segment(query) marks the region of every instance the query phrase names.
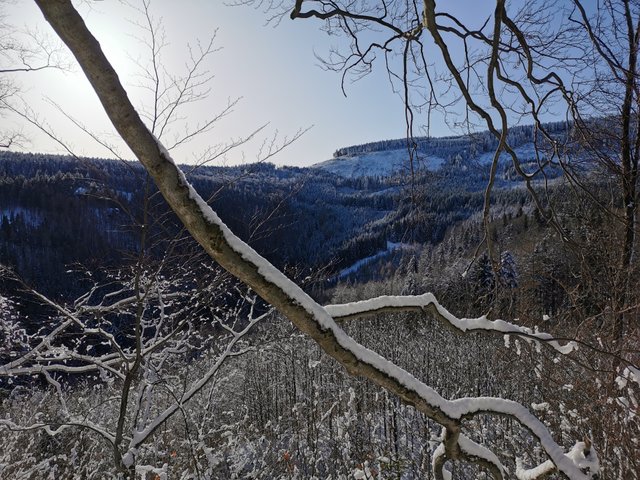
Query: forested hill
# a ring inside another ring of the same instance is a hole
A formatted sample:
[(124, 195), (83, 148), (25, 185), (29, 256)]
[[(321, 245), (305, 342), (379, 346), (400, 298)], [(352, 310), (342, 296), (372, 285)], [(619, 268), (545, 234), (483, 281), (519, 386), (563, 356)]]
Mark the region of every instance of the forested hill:
[[(363, 170), (357, 175), (342, 175), (330, 168), (277, 167), (267, 163), (231, 167), (183, 166), (191, 181), (230, 227), (262, 254), (281, 267), (294, 266), (302, 270), (325, 268), (328, 279), (362, 260), (385, 251), (390, 244), (438, 244), (449, 227), (479, 211), (488, 175), (487, 163), (469, 155), (471, 145), (477, 152), (491, 147), (492, 142), (485, 135), (474, 138), (417, 139), (420, 145), (429, 145), (431, 154), (442, 155), (437, 168), (421, 170), (413, 177), (392, 168)], [(0, 151), (0, 263), (9, 266), (28, 282), (49, 293), (64, 294), (74, 291), (72, 276), (64, 273), (73, 265), (80, 264), (94, 268), (100, 265), (115, 266), (140, 251), (146, 204), (153, 234), (175, 235), (180, 226), (155, 190), (145, 171), (138, 163), (54, 155), (14, 153)], [(522, 203), (523, 192), (511, 188), (519, 183), (510, 165), (506, 162), (500, 169), (496, 189), (502, 188), (507, 202)], [(375, 151), (380, 156), (379, 161), (391, 164), (394, 150), (403, 141), (395, 140), (338, 150), (355, 156), (357, 152)], [(530, 129), (522, 128), (511, 135), (521, 139), (518, 149), (529, 148)], [(420, 186), (419, 198), (409, 196), (409, 182)], [(396, 160), (406, 164), (406, 159), (395, 156)], [(482, 138), (482, 147), (475, 141)], [(334, 162), (347, 161), (337, 157)]]
[[(419, 152), (432, 155), (445, 157), (465, 152), (472, 156), (477, 154), (495, 151), (498, 144), (497, 138), (487, 130), (477, 133), (456, 136), (434, 137), (414, 137), (412, 140)], [(405, 138), (385, 140), (339, 148), (334, 152), (333, 157), (337, 158), (359, 154), (401, 149), (406, 149), (409, 141)], [(534, 142), (535, 130), (534, 125), (513, 126), (508, 132), (507, 141), (513, 146)], [(544, 125), (546, 131), (559, 137), (565, 136), (567, 131), (567, 122), (551, 122)]]
[[(24, 278), (49, 292), (59, 289), (66, 270), (73, 264), (99, 262), (115, 264), (139, 250), (146, 204), (154, 233), (172, 236), (180, 227), (168, 210), (139, 163), (48, 155), (2, 152), (0, 156), (0, 263), (11, 266)], [(224, 221), (263, 254), (281, 266), (327, 262), (353, 232), (361, 230), (367, 222), (381, 219), (393, 206), (393, 190), (369, 202), (360, 197), (390, 189), (380, 182), (339, 179), (331, 175), (294, 168), (279, 169), (268, 163), (228, 168), (204, 167), (196, 169), (184, 166), (191, 181), (204, 198), (209, 199)]]
[[(436, 171), (442, 168), (451, 167), (464, 168), (473, 165), (486, 165), (490, 163), (499, 143), (495, 136), (487, 131), (465, 135), (444, 137), (416, 137), (409, 141), (405, 138), (379, 141), (341, 148), (335, 151), (332, 159), (318, 163), (314, 167), (346, 177), (355, 177), (373, 175), (386, 175), (403, 172), (407, 173), (411, 170), (408, 151), (410, 147), (414, 149), (413, 169)], [(512, 127), (508, 133), (508, 142), (517, 152), (520, 159), (524, 164), (537, 162), (534, 142), (539, 148), (539, 153), (544, 150), (544, 144), (533, 125)], [(557, 122), (544, 124), (545, 132), (563, 143), (570, 133), (567, 122)], [(504, 152), (500, 160), (505, 164), (511, 161)]]

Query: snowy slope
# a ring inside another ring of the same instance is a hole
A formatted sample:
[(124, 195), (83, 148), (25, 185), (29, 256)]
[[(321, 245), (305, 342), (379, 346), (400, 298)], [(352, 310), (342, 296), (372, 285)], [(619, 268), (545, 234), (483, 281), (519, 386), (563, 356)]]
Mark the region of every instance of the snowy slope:
[(382, 250), (368, 257), (359, 260), (350, 266), (340, 271), (334, 280), (340, 280), (345, 278), (352, 274), (358, 272), (363, 267), (379, 259), (386, 257), (390, 254), (400, 250), (409, 250), (415, 248), (412, 245), (403, 243), (398, 243), (387, 241), (387, 246), (385, 250)]
[[(522, 163), (536, 158), (536, 150), (533, 143), (527, 143), (513, 148), (513, 149)], [(486, 152), (477, 156), (475, 159), (480, 165), (487, 165), (491, 163), (495, 152)], [(500, 162), (511, 162), (511, 156), (504, 152), (503, 151), (500, 156)]]
[[(406, 149), (399, 149), (395, 150), (390, 150), (358, 154), (359, 155), (341, 156), (313, 165), (312, 168), (317, 168), (348, 178), (355, 178), (365, 176), (388, 176), (395, 173), (408, 172), (410, 168), (408, 153)], [(415, 164), (416, 168), (421, 168), (431, 170), (438, 170), (443, 163), (445, 159), (434, 156), (426, 156), (420, 155), (418, 160)]]
[[(387, 150), (340, 156), (316, 164), (311, 167), (319, 169), (347, 178), (355, 178), (367, 176), (387, 176), (398, 173), (407, 173), (410, 169), (407, 151), (403, 149)], [(466, 151), (458, 152), (453, 150), (451, 156), (460, 155), (458, 167), (463, 168), (470, 165), (489, 165), (493, 158), (493, 151), (485, 152), (470, 156)], [(417, 169), (424, 169), (435, 171), (441, 168), (445, 162), (444, 158), (436, 156), (420, 154), (418, 161), (413, 165)], [(532, 143), (526, 143), (513, 148), (521, 162), (534, 160), (536, 153)], [(500, 163), (510, 163), (511, 159), (509, 155), (503, 152), (500, 157)]]

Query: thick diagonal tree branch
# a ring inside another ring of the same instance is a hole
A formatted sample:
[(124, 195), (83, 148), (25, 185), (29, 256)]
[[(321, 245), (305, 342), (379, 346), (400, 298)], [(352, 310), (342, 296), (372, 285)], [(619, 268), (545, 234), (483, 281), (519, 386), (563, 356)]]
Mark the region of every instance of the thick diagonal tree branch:
[[(351, 375), (365, 377), (396, 395), (405, 402), (440, 424), (453, 435), (453, 440), (445, 443), (448, 458), (460, 458), (459, 432), (463, 421), (481, 413), (489, 413), (509, 416), (518, 420), (538, 438), (554, 465), (571, 479), (589, 479), (562, 450), (553, 439), (547, 428), (524, 407), (518, 403), (498, 398), (481, 398), (448, 400), (404, 370), (356, 342), (339, 327), (326, 309), (310, 298), (303, 290), (231, 232), (188, 182), (167, 151), (150, 132), (131, 103), (115, 71), (103, 53), (99, 44), (69, 0), (35, 0), (45, 17), (76, 58), (98, 96), (108, 116), (118, 132), (153, 178), (160, 192), (191, 234), (214, 260), (250, 287), (283, 314), (299, 329), (308, 335), (329, 355), (345, 367)], [(486, 458), (473, 458), (484, 466)], [(495, 465), (487, 464), (487, 468), (495, 472)], [(503, 478), (499, 473), (494, 473), (495, 478)]]

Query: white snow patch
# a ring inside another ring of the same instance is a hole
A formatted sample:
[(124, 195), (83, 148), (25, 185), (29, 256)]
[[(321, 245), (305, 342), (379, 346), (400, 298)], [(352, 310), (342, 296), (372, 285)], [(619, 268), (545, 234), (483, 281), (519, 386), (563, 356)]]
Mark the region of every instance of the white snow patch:
[[(593, 447), (587, 450), (585, 442), (577, 442), (565, 456), (569, 459), (581, 470), (588, 471), (588, 478), (592, 478), (593, 475), (598, 473), (600, 469), (599, 459)], [(546, 473), (554, 472), (555, 468), (553, 461), (549, 460), (531, 469), (525, 469), (522, 464), (521, 460), (517, 458), (516, 465), (516, 477), (520, 480), (534, 480), (540, 478)], [(587, 452), (585, 455), (585, 449)]]
[(375, 254), (357, 261), (349, 267), (342, 269), (334, 279), (338, 280), (342, 279), (359, 270), (366, 265), (374, 261), (382, 258), (396, 251), (413, 248), (408, 244), (391, 242), (387, 241), (386, 249), (380, 251)]
[[(513, 149), (517, 155), (521, 162), (536, 158), (536, 150), (533, 143), (527, 143)], [(493, 161), (494, 153), (495, 152), (491, 151), (480, 154), (476, 158), (477, 162), (482, 165), (489, 165)], [(503, 163), (506, 162), (511, 162), (511, 156), (503, 151), (500, 155), (499, 162)]]
[[(318, 168), (348, 178), (355, 178), (367, 176), (388, 176), (397, 173), (410, 171), (410, 164), (408, 151), (405, 149), (397, 149), (376, 152), (364, 153), (356, 155), (338, 157), (315, 164), (311, 168)], [(444, 162), (444, 158), (433, 156), (425, 156), (419, 153), (417, 161), (414, 158), (414, 169), (424, 169), (432, 171), (438, 170)]]
[(429, 305), (434, 305), (440, 316), (457, 329), (464, 332), (476, 330), (483, 330), (500, 332), (506, 334), (516, 334), (528, 339), (540, 341), (549, 345), (559, 352), (566, 355), (577, 349), (577, 343), (569, 342), (563, 345), (556, 341), (552, 335), (541, 332), (535, 332), (529, 328), (504, 321), (499, 319), (495, 320), (488, 320), (486, 316), (475, 318), (459, 318), (455, 316), (440, 304), (432, 293), (426, 293), (421, 295), (411, 296), (382, 296), (367, 300), (337, 305), (329, 305), (324, 308), (332, 317), (342, 317), (356, 315), (363, 312), (393, 307), (425, 307)]

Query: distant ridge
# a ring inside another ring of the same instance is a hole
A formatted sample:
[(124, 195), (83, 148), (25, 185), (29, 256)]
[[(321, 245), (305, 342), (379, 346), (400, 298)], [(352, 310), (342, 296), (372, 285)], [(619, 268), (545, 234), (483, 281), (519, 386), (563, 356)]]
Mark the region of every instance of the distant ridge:
[[(407, 139), (384, 140), (340, 148), (334, 152), (333, 158), (313, 165), (312, 168), (317, 168), (347, 178), (355, 178), (369, 176), (387, 176), (404, 172), (410, 169), (436, 171), (445, 166), (465, 168), (471, 165), (485, 165), (490, 163), (499, 141), (488, 131), (465, 135), (438, 137), (417, 137), (411, 140), (415, 146), (415, 153), (412, 166), (409, 157)], [(535, 130), (534, 125), (525, 125), (511, 128), (508, 134), (509, 144), (525, 159), (535, 156), (534, 142)], [(545, 123), (546, 130), (553, 135), (566, 138), (567, 133), (567, 124), (563, 122)]]
[[(482, 153), (496, 148), (498, 143), (494, 135), (487, 131), (483, 131), (474, 133), (454, 136), (433, 137), (421, 136), (412, 139), (418, 151), (426, 154), (438, 156), (443, 149), (450, 150), (454, 148), (471, 150), (471, 153)], [(333, 153), (333, 158), (338, 158), (367, 153), (403, 149), (407, 150), (408, 143), (406, 138), (383, 140), (339, 148)], [(535, 130), (535, 125), (513, 126), (509, 131), (507, 140), (515, 146), (528, 142), (533, 142)], [(551, 122), (543, 124), (551, 134), (561, 134), (567, 131), (567, 122)]]

